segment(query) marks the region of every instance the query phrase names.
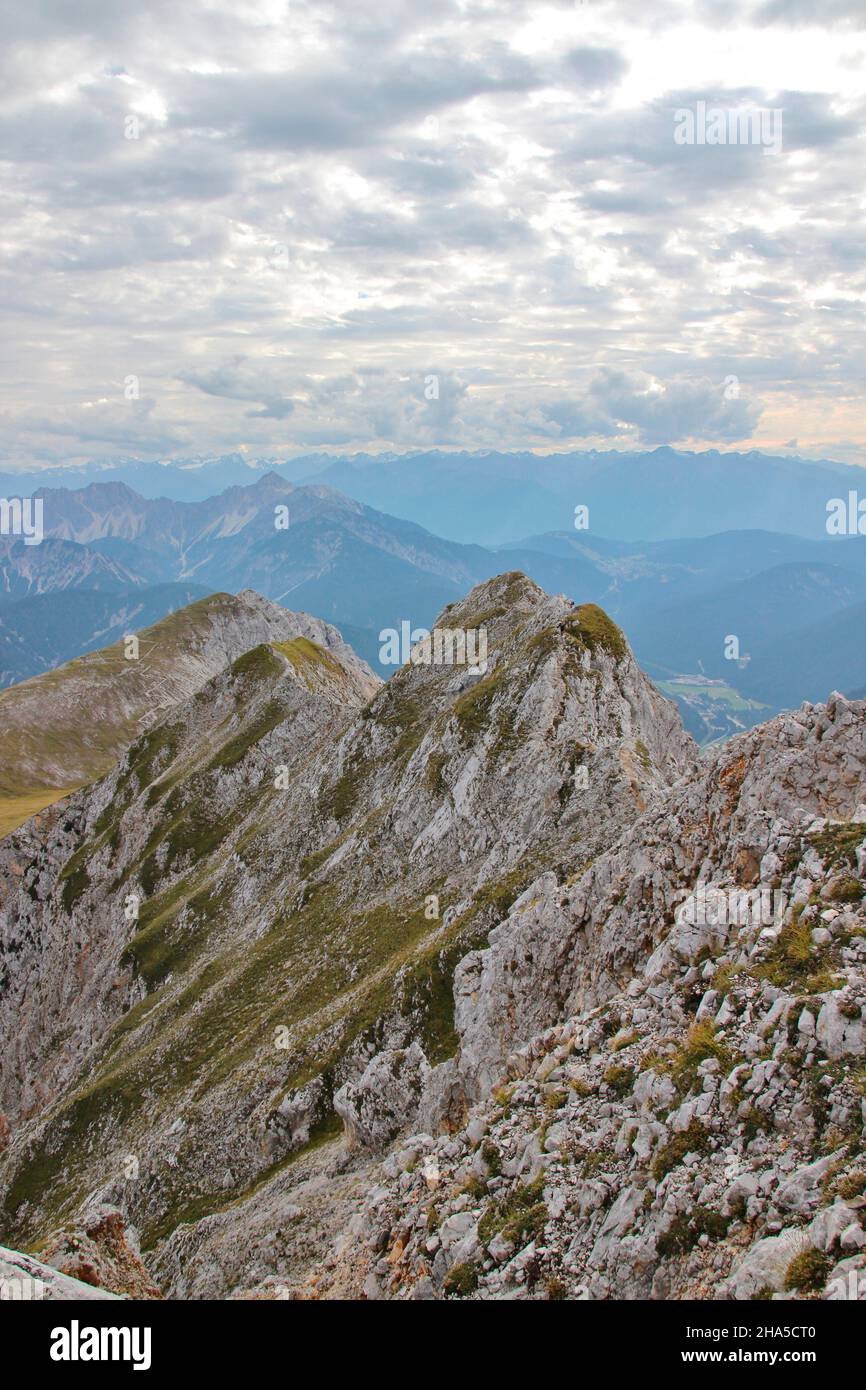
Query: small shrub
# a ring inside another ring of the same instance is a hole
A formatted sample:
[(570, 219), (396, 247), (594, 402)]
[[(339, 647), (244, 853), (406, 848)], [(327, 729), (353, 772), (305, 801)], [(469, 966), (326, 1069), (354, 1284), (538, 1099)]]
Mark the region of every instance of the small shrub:
[(839, 1196), (845, 1200), (851, 1200), (866, 1193), (866, 1175), (863, 1171), (857, 1170), (840, 1179), (836, 1189)]
[(729, 1049), (718, 1035), (714, 1023), (710, 1020), (703, 1020), (692, 1023), (684, 1043), (672, 1059), (671, 1066), (672, 1079), (679, 1090), (691, 1090), (697, 1080), (698, 1068), (702, 1062), (711, 1058), (717, 1058), (724, 1072), (730, 1071), (733, 1061)]
[(556, 1277), (551, 1277), (546, 1281), (545, 1290), (548, 1301), (560, 1301), (567, 1298), (567, 1288), (563, 1281)]
[(486, 1138), (481, 1147), (481, 1156), (486, 1165), (491, 1176), (496, 1177), (501, 1175), (502, 1165), (502, 1161), (500, 1151), (492, 1140)]
[(744, 1134), (747, 1144), (752, 1142), (760, 1132), (770, 1132), (773, 1127), (772, 1119), (768, 1113), (755, 1106), (749, 1106), (742, 1119)]
[(697, 1206), (690, 1218), (683, 1214), (676, 1216), (657, 1242), (658, 1254), (663, 1258), (686, 1253), (694, 1247), (704, 1234), (713, 1240), (720, 1240), (726, 1235), (730, 1223), (730, 1219), (706, 1206)]
[(693, 1224), (699, 1236), (706, 1234), (711, 1240), (720, 1240), (726, 1236), (730, 1222), (730, 1218), (706, 1206), (698, 1206), (693, 1217)]
[(709, 1146), (710, 1135), (706, 1128), (698, 1120), (692, 1120), (686, 1130), (675, 1133), (667, 1144), (657, 1153), (652, 1166), (653, 1177), (660, 1182), (674, 1167), (678, 1166), (689, 1152), (706, 1152)]
[(747, 1213), (747, 1200), (744, 1195), (740, 1195), (729, 1203), (730, 1222), (745, 1222)]
[(619, 1065), (612, 1065), (604, 1073), (603, 1080), (618, 1097), (622, 1097), (630, 1093), (634, 1086), (635, 1074), (633, 1068)]
[(486, 1194), (486, 1183), (473, 1172), (462, 1185), (462, 1191), (475, 1199), (479, 1199)]
[(764, 961), (754, 972), (755, 976), (779, 987), (792, 987), (804, 992), (821, 992), (834, 986), (833, 975), (826, 969), (827, 947), (815, 950), (811, 938), (811, 928), (808, 922), (802, 920), (803, 905), (796, 904), (789, 921), (784, 925)]
[(587, 1154), (584, 1159), (581, 1172), (581, 1176), (585, 1178), (591, 1177), (614, 1159), (613, 1151), (606, 1149), (597, 1149)]
[(832, 1263), (824, 1253), (814, 1248), (810, 1248), (803, 1251), (792, 1259), (787, 1268), (784, 1281), (784, 1286), (787, 1291), (814, 1292), (823, 1288)]
[(647, 1052), (640, 1062), (639, 1069), (641, 1073), (651, 1070), (657, 1070), (663, 1067), (666, 1059), (663, 1056), (657, 1049), (654, 1048)]
[(688, 1252), (692, 1249), (697, 1240), (697, 1234), (693, 1231), (687, 1218), (682, 1215), (675, 1216), (667, 1228), (659, 1237), (657, 1243), (657, 1252), (662, 1259)]
[(732, 962), (726, 962), (717, 967), (711, 981), (711, 985), (723, 998), (729, 992), (738, 971)]
[(564, 1105), (567, 1098), (566, 1092), (561, 1089), (558, 1089), (545, 1093), (543, 1100), (544, 1107), (549, 1110), (556, 1110), (560, 1108)]
[(826, 865), (831, 867), (846, 865), (853, 868), (856, 863), (856, 852), (866, 834), (866, 829), (862, 823), (843, 822), (829, 825), (822, 831), (810, 837), (812, 842)]
[(519, 1249), (542, 1231), (548, 1215), (545, 1203), (539, 1200), (545, 1176), (541, 1174), (532, 1184), (517, 1186), (507, 1198), (490, 1205), (478, 1224), (479, 1238), (485, 1246), (499, 1233)]
[(864, 885), (856, 878), (852, 876), (843, 876), (833, 881), (828, 890), (826, 896), (829, 901), (836, 903), (858, 903), (864, 895)]
[(504, 1111), (508, 1109), (515, 1088), (511, 1085), (504, 1085), (494, 1089), (492, 1093), (493, 1098), (498, 1107)]
[(449, 1271), (444, 1280), (444, 1290), (447, 1295), (466, 1296), (477, 1290), (479, 1279), (479, 1272), (478, 1267), (474, 1262), (468, 1261), (456, 1265)]

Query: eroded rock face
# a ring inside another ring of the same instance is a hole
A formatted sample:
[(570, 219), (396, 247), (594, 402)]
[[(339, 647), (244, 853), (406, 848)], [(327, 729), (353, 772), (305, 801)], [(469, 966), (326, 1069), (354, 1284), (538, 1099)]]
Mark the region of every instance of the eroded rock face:
[[(0, 1230), (21, 1243), (76, 1224), (91, 1200), (114, 1205), (142, 1232), (143, 1247), (165, 1290), (231, 1288), (244, 1276), (244, 1250), (260, 1270), (266, 1246), (245, 1197), (274, 1202), (287, 1160), (308, 1149), (327, 1165), (343, 1116), (360, 1145), (351, 1163), (424, 1114), (458, 1127), (467, 1102), (468, 1076), (438, 1068), (456, 1050), (451, 986), (456, 967), (540, 875), (562, 883), (610, 845), (695, 765), (696, 751), (675, 710), (639, 671), (620, 632), (599, 610), (545, 594), (523, 576), (510, 573), (479, 587), (441, 617), (443, 627), (488, 631), (488, 668), (409, 664), (375, 690), (339, 648), (298, 634), (248, 651), (128, 750), (114, 773), (0, 844), (0, 1044), (9, 1060), (0, 1087), (11, 1136), (0, 1170)], [(392, 1053), (412, 1061), (377, 1109), (374, 1099)], [(304, 1238), (293, 1223), (273, 1260), (290, 1269)]]
[[(737, 904), (737, 894), (753, 886), (754, 875), (742, 866), (757, 862), (765, 895), (755, 894), (758, 912), (777, 890), (785, 857), (796, 852), (815, 817), (851, 812), (866, 790), (866, 728), (862, 704), (851, 704), (840, 696), (821, 707), (806, 706), (724, 744), (675, 790), (663, 807), (642, 816), (616, 847), (570, 884), (561, 885), (553, 875), (542, 876), (513, 905), (507, 919), (491, 934), (486, 948), (463, 959), (455, 976), (455, 1016), (460, 1039), (460, 1073), (473, 1099), (489, 1088), (510, 1051), (562, 1017), (594, 1005), (618, 991), (638, 972), (657, 973), (665, 964), (719, 954), (731, 929), (712, 897), (703, 892), (704, 921), (692, 922), (696, 885), (718, 885), (718, 896)], [(841, 1019), (831, 1006), (823, 1013), (821, 1027), (833, 1056), (848, 1046), (863, 1051), (859, 1021)]]
[(420, 1098), (431, 1068), (419, 1044), (415, 1041), (406, 1049), (393, 1049), (377, 1053), (356, 1081), (345, 1083), (334, 1096), (334, 1108), (342, 1120), (350, 1144), (381, 1151), (417, 1115)]
[(98, 1206), (86, 1213), (81, 1227), (56, 1234), (41, 1252), (44, 1262), (65, 1276), (105, 1292), (128, 1298), (149, 1300), (161, 1298), (161, 1293), (150, 1277), (141, 1260), (134, 1232), (127, 1231), (122, 1215), (116, 1208)]
[(11, 1301), (67, 1301), (114, 1300), (118, 1295), (68, 1276), (54, 1268), (20, 1252), (0, 1247), (0, 1299)]
[[(866, 963), (866, 705), (838, 699), (780, 718), (716, 751), (697, 777), (673, 790), (666, 811), (649, 813), (571, 886), (544, 875), (518, 899), (486, 949), (463, 960), (455, 979), (459, 1056), (430, 1076), (428, 1092), (460, 1078), (476, 1099), (460, 1127), (398, 1141), (350, 1234), (316, 1272), (314, 1297), (327, 1297), (332, 1287), (375, 1298), (861, 1298), (866, 1296), (866, 1167), (864, 1163)], [(676, 919), (699, 879), (735, 903), (734, 919), (724, 924), (714, 908), (701, 938), (693, 910)], [(770, 919), (740, 911), (743, 866), (754, 865), (775, 894)]]

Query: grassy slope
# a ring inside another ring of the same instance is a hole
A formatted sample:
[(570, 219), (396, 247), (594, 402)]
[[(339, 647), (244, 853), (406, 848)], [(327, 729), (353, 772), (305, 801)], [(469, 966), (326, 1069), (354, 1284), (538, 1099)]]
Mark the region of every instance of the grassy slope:
[[(145, 906), (120, 962), (145, 984), (146, 996), (115, 1023), (94, 1054), (87, 1078), (56, 1105), (47, 1129), (17, 1172), (5, 1199), (4, 1220), (19, 1239), (40, 1231), (21, 1204), (36, 1199), (52, 1210), (55, 1221), (78, 1200), (84, 1153), (122, 1142), (131, 1153), (147, 1145), (137, 1134), (182, 1113), (189, 1126), (179, 1169), (161, 1173), (161, 1188), (138, 1217), (146, 1246), (152, 1246), (178, 1223), (221, 1209), (226, 1194), (199, 1155), (224, 1144), (252, 1182), (263, 1182), (289, 1160), (284, 1150), (267, 1160), (249, 1150), (244, 1135), (276, 1112), (282, 1099), (319, 1077), (324, 1087), (309, 1139), (313, 1144), (336, 1127), (330, 1101), (348, 1048), (363, 1039), (372, 1051), (382, 1044), (382, 1018), (409, 1016), (431, 1062), (444, 1061), (455, 1049), (452, 980), (456, 961), (480, 944), (520, 891), (551, 861), (543, 844), (503, 875), (467, 891), (465, 882), (450, 883), (394, 857), (389, 821), (394, 793), (371, 810), (367, 792), (378, 768), (396, 791), (406, 765), (430, 724), (430, 712), (417, 705), (411, 671), (403, 667), (361, 712), (371, 737), (356, 744), (356, 756), (284, 815), (281, 794), (256, 775), (226, 821), (214, 794), (220, 769), (234, 769), (279, 722), (282, 680), (274, 655), (284, 657), (310, 692), (329, 680), (340, 698), (332, 657), (303, 638), (251, 651), (232, 667), (236, 721), (220, 723), (191, 763), (172, 746), (167, 725), (141, 739), (131, 758), (128, 787), (119, 785), (101, 823), (63, 871), (68, 911), (84, 891), (101, 842), (124, 844), (124, 814), (143, 794), (161, 814), (133, 874), (146, 888)], [(583, 650), (623, 651), (622, 635), (600, 610), (585, 604), (568, 622), (527, 639), (518, 624), (501, 665), (443, 709), (433, 724), (455, 727), (465, 748), (487, 728), (510, 726), (533, 669), (552, 651), (562, 650), (567, 668)], [(295, 862), (282, 843), (304, 815), (332, 836), (310, 835), (310, 851)], [(307, 747), (295, 776), (331, 755), (334, 731), (326, 725)], [(448, 926), (424, 914), (426, 895), (441, 893), (443, 905), (462, 899), (465, 908)], [(238, 927), (252, 900), (262, 926), (239, 950)], [(470, 618), (491, 623), (509, 607), (506, 602)], [(369, 862), (384, 868), (374, 889), (362, 873)], [(211, 1127), (221, 1112), (231, 1117), (227, 1136)], [(274, 1030), (286, 1029), (286, 1050), (274, 1050)], [(358, 839), (354, 857), (340, 854), (346, 841)], [(436, 768), (429, 768), (428, 794), (437, 782)], [(119, 894), (130, 870), (112, 885)]]
[(77, 787), (43, 788), (33, 792), (11, 797), (0, 797), (0, 838), (4, 837), (38, 812), (75, 791)]
[[(59, 799), (69, 791), (105, 775), (123, 748), (136, 738), (163, 691), (172, 694), (172, 677), (184, 655), (207, 633), (211, 617), (226, 607), (233, 612), (238, 602), (232, 596), (218, 593), (179, 610), (139, 633), (140, 655), (137, 662), (125, 659), (123, 642), (71, 661), (60, 667), (0, 693), (0, 835), (5, 835), (43, 806)], [(179, 684), (177, 695), (190, 693)]]

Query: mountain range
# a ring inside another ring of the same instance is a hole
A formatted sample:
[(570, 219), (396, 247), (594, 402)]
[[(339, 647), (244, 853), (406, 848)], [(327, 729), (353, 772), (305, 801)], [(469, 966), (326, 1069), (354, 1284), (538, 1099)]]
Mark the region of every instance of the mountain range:
[(81, 466), (0, 473), (0, 493), (25, 496), (44, 486), (62, 487), (121, 482), (147, 497), (200, 502), (229, 487), (252, 485), (269, 471), (290, 482), (320, 482), (373, 508), (419, 524), (441, 536), (466, 543), (509, 544), (527, 533), (571, 528), (576, 505), (588, 506), (592, 531), (601, 536), (642, 542), (739, 530), (761, 530), (820, 538), (826, 535), (827, 503), (832, 497), (846, 497), (850, 489), (866, 490), (859, 466), (761, 452), (683, 451), (664, 446), (648, 451), (582, 451), (551, 454), (431, 450), (371, 455), (310, 454), (284, 461), (252, 460), (241, 454), (181, 459), (164, 462), (118, 459)]
[(829, 1297), (864, 1265), (863, 1070), (866, 1053), (866, 706), (837, 697), (776, 718), (700, 756), (675, 710), (640, 670), (620, 628), (597, 606), (546, 593), (514, 570), (480, 584), (440, 613), (437, 626), (489, 629), (487, 669), (411, 661), (381, 685), (334, 634), (275, 636), (271, 622), (305, 634), (312, 620), (242, 594), (251, 646), (212, 674), (124, 747), (106, 775), (32, 818), (0, 843), (0, 1270), (45, 1269), (50, 1298), (70, 1295), (69, 1278), (134, 1298), (473, 1299)]
[[(319, 483), (296, 486), (269, 472), (253, 483), (195, 503), (144, 498), (121, 482), (42, 490), (47, 538), (40, 547), (6, 542), (3, 575), (6, 599), (0, 602), (0, 670), (7, 685), (98, 647), (206, 592), (254, 589), (276, 602), (308, 611), (337, 626), (368, 664), (385, 676), (394, 668), (379, 664), (382, 630), (428, 627), (443, 606), (503, 569), (520, 569), (547, 590), (601, 605), (624, 627), (644, 667), (677, 699), (691, 732), (701, 741), (729, 734), (785, 707), (863, 685), (861, 605), (866, 597), (866, 536), (807, 538), (757, 530), (653, 541), (621, 541), (575, 529), (533, 534), (496, 549), (439, 538), (415, 523), (375, 510)], [(83, 596), (80, 601), (40, 601), (60, 591)], [(728, 637), (738, 644), (732, 657)]]

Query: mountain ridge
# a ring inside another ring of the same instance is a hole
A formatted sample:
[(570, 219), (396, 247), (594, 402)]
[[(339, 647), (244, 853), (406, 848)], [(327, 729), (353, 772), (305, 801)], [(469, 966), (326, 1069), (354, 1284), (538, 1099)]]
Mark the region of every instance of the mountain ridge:
[[(408, 664), (364, 702), (363, 688), (346, 704), (342, 662), (320, 692), (305, 684), (303, 672), (323, 670), (316, 654), (257, 646), (131, 747), (108, 778), (0, 843), (3, 954), (10, 982), (0, 997), (0, 1024), (16, 1059), (6, 1071), (1, 1105), (12, 1135), (5, 1161), (3, 1226), (17, 1234), (40, 1223), (30, 1174), (53, 1170), (51, 1205), (64, 1206), (72, 1151), (66, 1145), (82, 1123), (158, 1164), (184, 1095), (184, 1152), (193, 1164), (181, 1179), (129, 1188), (146, 1246), (161, 1247), (183, 1211), (218, 1206), (225, 1165), (262, 1183), (278, 1179), (284, 1165), (339, 1128), (337, 1092), (387, 1039), (423, 1038), (423, 1063), (415, 1049), (419, 1080), (449, 1051), (448, 997), (452, 968), (538, 861), (591, 853), (694, 760), (694, 749), (671, 707), (638, 671), (618, 630), (598, 610), (546, 595), (521, 575), (506, 575), (477, 588), (442, 617), (450, 628), (487, 622), (490, 647), (487, 673), (473, 677), (463, 668)], [(41, 944), (38, 980), (23, 971), (37, 932)], [(30, 1002), (26, 1032), (21, 1031), (17, 1001), (26, 981)], [(60, 1051), (45, 1047), (47, 1017), (66, 1040)], [(139, 904), (138, 920), (125, 923), (123, 906), (131, 893)], [(522, 785), (527, 803), (516, 815), (509, 782)], [(146, 1094), (150, 1150), (135, 1097)], [(406, 1100), (385, 1126), (404, 1122)]]
[(317, 619), (281, 608), (243, 590), (239, 595), (215, 594), (199, 600), (131, 636), (138, 645), (133, 656), (125, 639), (0, 692), (0, 714), (3, 730), (0, 742), (4, 771), (0, 777), (0, 813), (7, 828), (17, 815), (23, 820), (31, 797), (45, 793), (48, 803), (70, 787), (93, 781), (105, 773), (131, 738), (159, 718), (160, 712), (187, 698), (201, 685), (247, 650), (256, 639), (280, 641), (300, 636), (314, 637), (325, 647), (340, 651), (343, 660), (375, 686), (376, 679), (345, 645), (335, 629)]
[[(113, 773), (0, 843), (0, 1146), (0, 1238), (8, 1246), (46, 1242), (64, 1269), (68, 1251), (85, 1247), (111, 1280), (151, 1278), (168, 1298), (554, 1298), (783, 1296), (797, 1253), (813, 1250), (818, 1291), (836, 1270), (863, 1268), (857, 1187), (864, 1115), (858, 1080), (866, 1057), (866, 706), (839, 697), (780, 716), (699, 758), (676, 713), (639, 671), (622, 633), (598, 607), (547, 595), (523, 575), (509, 572), (474, 589), (439, 617), (447, 628), (489, 627), (487, 670), (426, 664), (423, 650), (371, 695), (341, 658), (301, 638), (253, 647), (130, 747)], [(109, 1221), (141, 1232), (143, 1267), (124, 1277), (93, 1234)], [(705, 911), (703, 893), (763, 898), (769, 892), (771, 917)]]

